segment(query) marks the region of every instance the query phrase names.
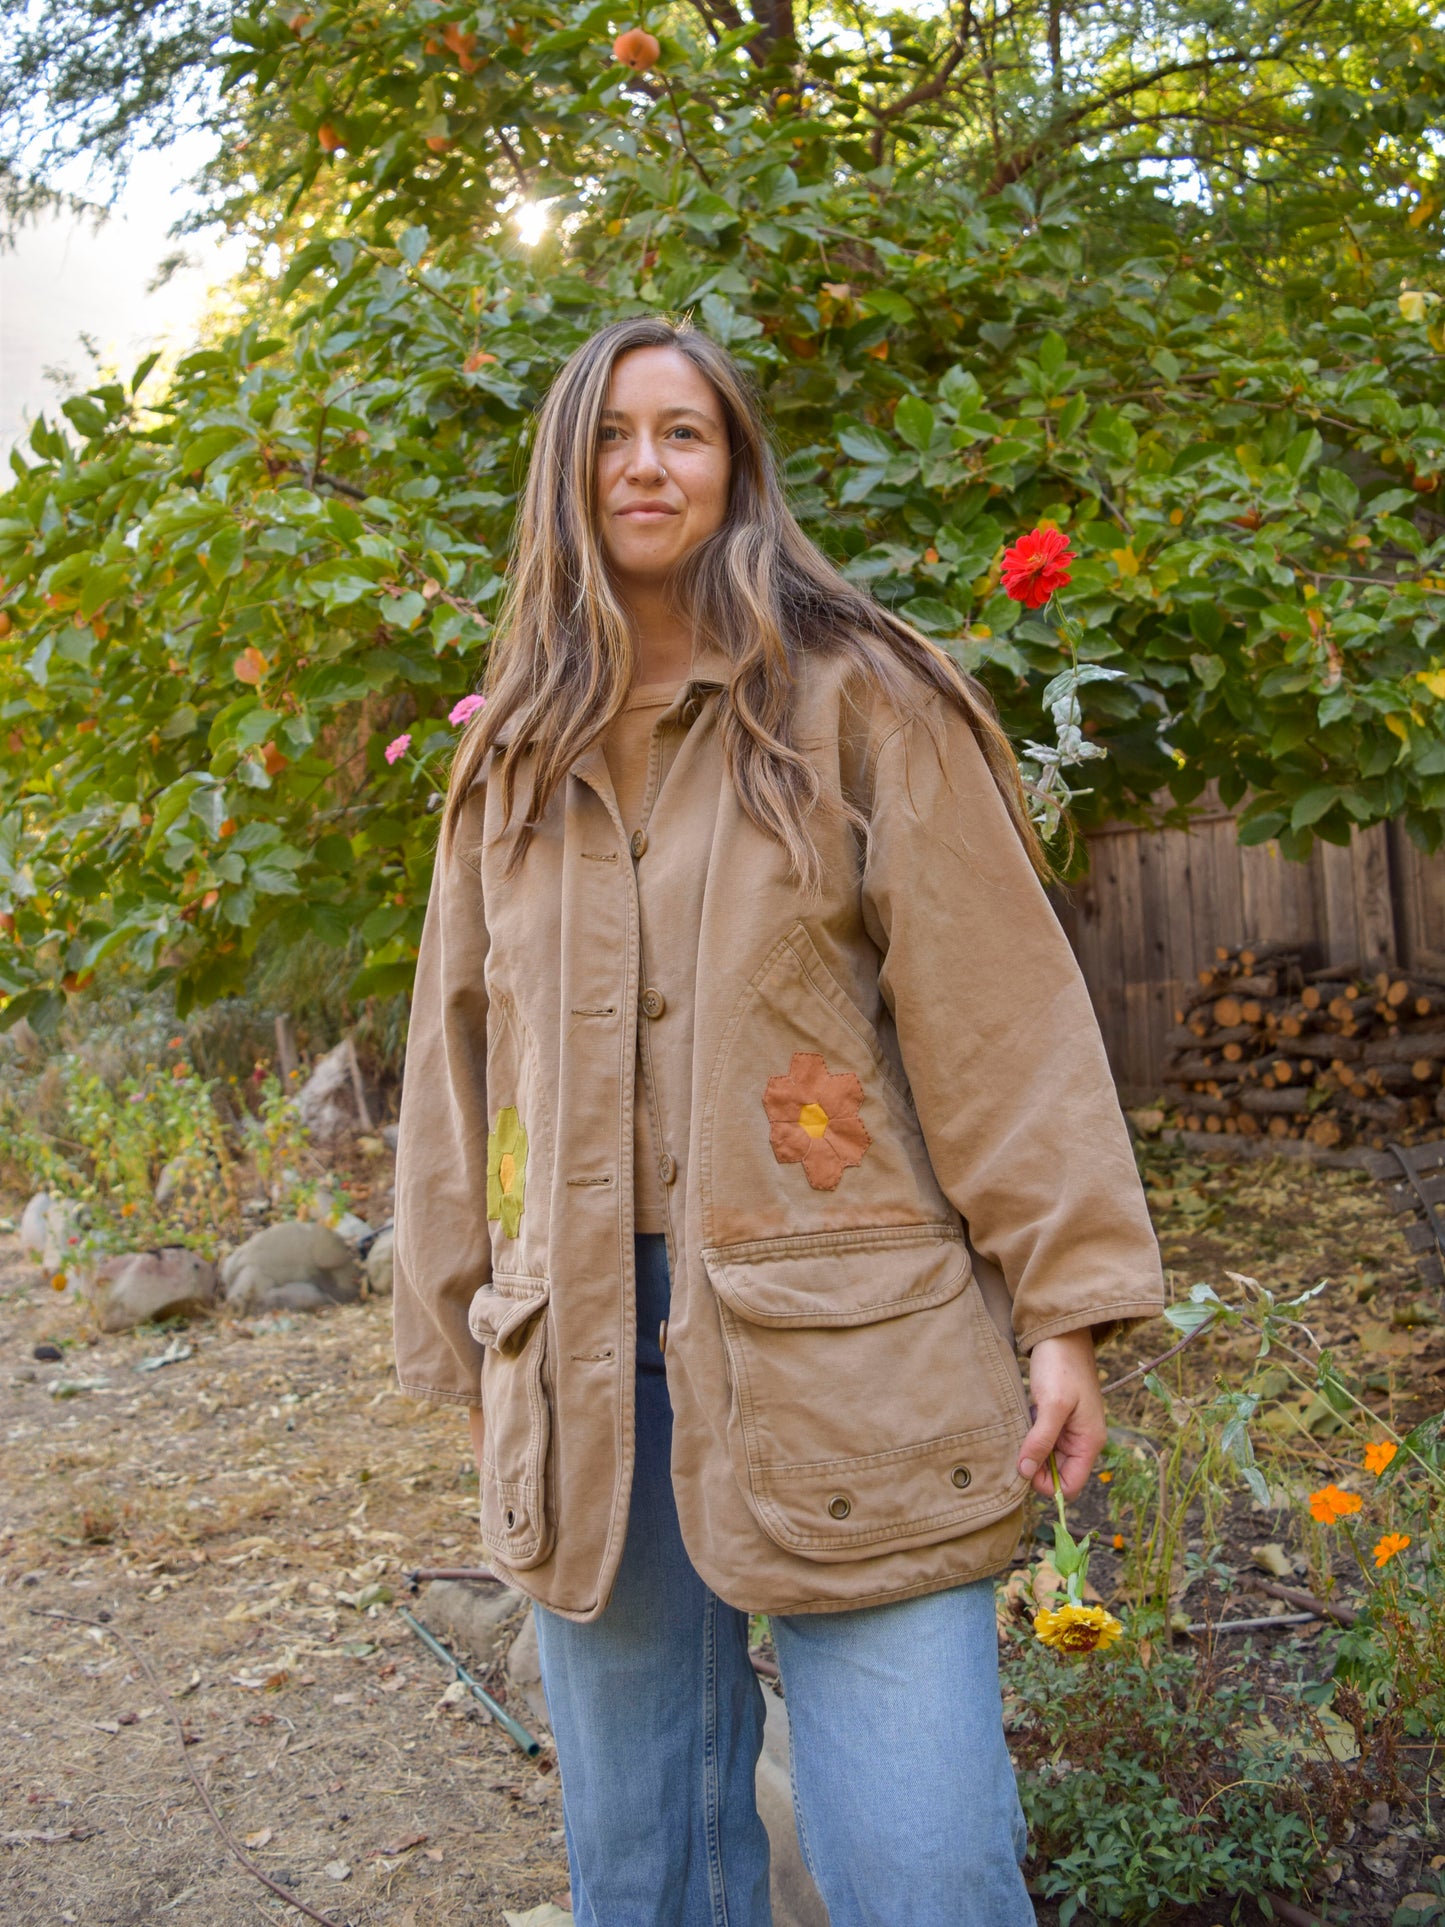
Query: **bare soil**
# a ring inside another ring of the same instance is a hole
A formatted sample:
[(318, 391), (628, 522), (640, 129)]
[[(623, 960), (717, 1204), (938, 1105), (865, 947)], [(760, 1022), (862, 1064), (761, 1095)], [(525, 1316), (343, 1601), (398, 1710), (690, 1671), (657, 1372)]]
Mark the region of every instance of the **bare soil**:
[[(0, 1917), (13, 1926), (147, 1927), (172, 1920), (223, 1927), (299, 1917), (234, 1862), (184, 1774), (177, 1731), (143, 1672), (107, 1633), (42, 1615), (109, 1616), (146, 1654), (184, 1722), (189, 1754), (224, 1818), (258, 1864), (320, 1911), (357, 1927), (475, 1927), (566, 1894), (559, 1785), (550, 1746), (532, 1763), (477, 1709), (438, 1706), (450, 1678), (387, 1604), (356, 1604), (376, 1585), (407, 1604), (404, 1571), (421, 1563), (474, 1563), (474, 1469), (468, 1466), (463, 1414), (419, 1407), (395, 1389), (385, 1300), (310, 1317), (198, 1320), (183, 1330), (91, 1337), (80, 1306), (60, 1303), (9, 1237), (0, 1241), (0, 1492), (0, 1665), (7, 1683), (0, 1724)], [(135, 1370), (179, 1335), (193, 1355), (152, 1373)], [(64, 1348), (59, 1364), (32, 1359), (44, 1341)], [(506, 1700), (497, 1669), (483, 1683)]]

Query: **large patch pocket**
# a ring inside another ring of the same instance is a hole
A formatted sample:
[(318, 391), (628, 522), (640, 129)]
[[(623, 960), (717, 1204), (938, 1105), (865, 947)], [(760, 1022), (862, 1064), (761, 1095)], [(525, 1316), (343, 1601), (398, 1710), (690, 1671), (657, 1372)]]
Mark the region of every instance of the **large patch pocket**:
[(551, 1550), (552, 1533), (548, 1481), (551, 1416), (548, 1379), (549, 1285), (545, 1279), (495, 1275), (472, 1299), (468, 1323), (473, 1337), (485, 1348), (481, 1376), (484, 1442), (481, 1472), (480, 1525), (483, 1542), (504, 1565), (520, 1571), (540, 1563)]
[(1028, 1423), (1019, 1379), (983, 1301), (962, 1237), (947, 1226), (925, 1224), (707, 1248), (703, 1254), (718, 1300), (733, 1392), (730, 1430), (736, 1474), (763, 1528), (780, 1545), (819, 1562), (871, 1556), (956, 1537), (1009, 1514), (1027, 1489), (1015, 1462)]

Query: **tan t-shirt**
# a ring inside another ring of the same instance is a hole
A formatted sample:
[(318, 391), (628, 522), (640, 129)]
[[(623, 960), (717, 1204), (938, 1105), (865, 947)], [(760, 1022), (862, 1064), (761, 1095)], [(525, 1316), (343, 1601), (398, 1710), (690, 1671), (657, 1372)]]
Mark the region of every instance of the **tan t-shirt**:
[[(650, 796), (648, 786), (654, 727), (660, 714), (671, 705), (686, 678), (636, 685), (602, 740), (602, 747), (624, 826), (629, 836), (644, 824), (678, 741), (677, 732), (667, 731), (658, 739), (658, 768)], [(635, 1229), (639, 1232), (665, 1232), (667, 1226), (664, 1188), (658, 1170), (659, 1155), (642, 1057), (642, 1036), (640, 1031), (634, 1112)]]

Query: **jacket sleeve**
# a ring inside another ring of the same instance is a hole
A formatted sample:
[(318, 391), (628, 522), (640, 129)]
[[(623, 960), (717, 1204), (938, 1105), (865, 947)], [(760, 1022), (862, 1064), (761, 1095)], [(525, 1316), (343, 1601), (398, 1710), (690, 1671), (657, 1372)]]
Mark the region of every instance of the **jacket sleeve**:
[(491, 1257), (485, 1205), (488, 1122), (486, 1083), (487, 997), (483, 972), (489, 946), (481, 882), (476, 863), (480, 810), (468, 805), (448, 854), (438, 854), (420, 945), (407, 1047), (399, 1122), (395, 1212), (393, 1329), (396, 1366), (401, 1389), (419, 1399), (479, 1406), (482, 1350), (468, 1328), (468, 1309), (474, 1293), (491, 1279)]
[(1160, 1312), (1165, 1304), (1160, 1254), (1096, 1017), (1072, 950), (1025, 852), (969, 722), (953, 705), (936, 699), (893, 730), (877, 752), (863, 895), (864, 918), (881, 955), (880, 988), (891, 1013), (927, 1147), (941, 1186), (967, 1223), (971, 1242), (1001, 1270), (1010, 1293), (1016, 1342), (1026, 1352), (1042, 1338), (1092, 1326), (1096, 1336)]

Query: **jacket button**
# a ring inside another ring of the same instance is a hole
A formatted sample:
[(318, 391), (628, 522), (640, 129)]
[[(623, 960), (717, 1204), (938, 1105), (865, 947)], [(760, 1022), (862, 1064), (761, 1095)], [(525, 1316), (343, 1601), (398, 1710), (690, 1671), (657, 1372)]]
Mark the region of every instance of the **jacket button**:
[(664, 1318), (659, 1324), (658, 1341), (659, 1353), (665, 1355), (667, 1345), (668, 1321)]
[(645, 830), (639, 828), (632, 833), (630, 840), (630, 848), (633, 858), (642, 858), (648, 846), (648, 838)]
[(950, 1475), (952, 1484), (960, 1490), (965, 1489), (971, 1484), (971, 1471), (966, 1465), (961, 1465), (954, 1467)]
[(671, 1185), (675, 1180), (678, 1168), (675, 1160), (670, 1154), (664, 1153), (658, 1158), (658, 1173), (664, 1185)]
[(827, 1511), (835, 1520), (842, 1520), (849, 1516), (851, 1509), (850, 1501), (842, 1495), (836, 1495), (828, 1503)]
[(665, 1010), (665, 998), (659, 990), (650, 987), (641, 992), (640, 1007), (644, 1015), (650, 1019), (657, 1019)]

